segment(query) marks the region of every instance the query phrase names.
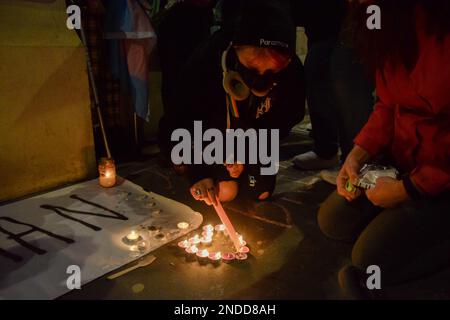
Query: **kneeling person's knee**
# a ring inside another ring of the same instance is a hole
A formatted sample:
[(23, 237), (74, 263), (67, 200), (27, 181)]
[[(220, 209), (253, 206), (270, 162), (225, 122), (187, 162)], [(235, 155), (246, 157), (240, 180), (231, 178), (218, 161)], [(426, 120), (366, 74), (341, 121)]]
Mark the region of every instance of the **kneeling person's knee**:
[(354, 238), (352, 225), (352, 221), (347, 221), (348, 217), (346, 215), (346, 208), (348, 207), (345, 199), (338, 195), (337, 192), (333, 192), (322, 204), (319, 209), (317, 218), (319, 227), (322, 232), (328, 237), (332, 239), (344, 241), (350, 241)]

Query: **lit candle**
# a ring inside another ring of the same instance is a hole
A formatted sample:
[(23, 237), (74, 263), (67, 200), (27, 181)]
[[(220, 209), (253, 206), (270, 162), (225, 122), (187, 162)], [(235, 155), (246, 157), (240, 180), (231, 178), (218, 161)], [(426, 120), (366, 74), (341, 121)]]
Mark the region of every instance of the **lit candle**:
[(235, 259), (235, 254), (230, 252), (228, 253), (223, 253), (221, 258), (223, 259), (221, 260), (227, 263), (229, 263)]
[(212, 252), (210, 253), (209, 254), (209, 258), (211, 261), (213, 265), (217, 265), (219, 264), (222, 257), (221, 252)]
[(116, 172), (114, 160), (111, 158), (101, 158), (98, 166), (99, 176), (99, 184), (103, 187), (108, 188), (113, 187), (116, 183)]
[(188, 247), (184, 250), (188, 253), (191, 254), (195, 254), (199, 251), (198, 250), (197, 246), (193, 245)]
[(212, 233), (214, 232), (214, 228), (213, 226), (209, 224), (210, 225), (207, 225), (203, 226), (203, 229), (205, 232)]
[(183, 230), (189, 228), (189, 223), (185, 222), (181, 222), (177, 224), (177, 226), (178, 228)]
[(196, 260), (195, 254), (199, 251), (198, 250), (197, 246), (193, 245), (190, 245), (192, 246), (188, 246), (185, 250), (186, 254), (186, 259), (188, 262), (192, 262)]
[(136, 230), (132, 230), (126, 237), (127, 237), (127, 240), (131, 241), (135, 241), (139, 239), (139, 235), (137, 231)]
[(204, 250), (200, 250), (195, 254), (199, 257), (203, 257), (202, 258), (209, 256), (209, 253), (207, 249), (202, 249)]
[(209, 253), (207, 249), (202, 249), (204, 250), (199, 250), (196, 254), (198, 258), (198, 261), (202, 264), (206, 264), (207, 261), (209, 257)]
[(246, 253), (237, 253), (235, 256), (236, 260), (242, 261), (247, 259), (248, 257)]
[(242, 235), (238, 235), (238, 239), (241, 245), (241, 246), (245, 246), (246, 245), (246, 241), (243, 240), (243, 236)]
[(204, 231), (203, 233), (202, 231), (202, 237), (205, 238), (211, 238), (215, 235), (214, 234), (213, 232)]
[(243, 246), (239, 249), (239, 253), (244, 253), (246, 254), (250, 252), (250, 251), (249, 247), (245, 246)]
[(190, 245), (188, 241), (187, 240), (183, 240), (183, 241), (178, 242), (178, 247), (185, 249), (189, 247)]
[(197, 235), (195, 235), (195, 236), (189, 239), (189, 243), (192, 245), (196, 245), (200, 243), (200, 237)]

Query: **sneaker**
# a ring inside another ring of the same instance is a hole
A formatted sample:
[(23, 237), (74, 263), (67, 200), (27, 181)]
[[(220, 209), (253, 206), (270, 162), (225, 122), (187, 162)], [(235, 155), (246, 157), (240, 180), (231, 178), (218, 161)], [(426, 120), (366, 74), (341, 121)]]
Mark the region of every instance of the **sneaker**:
[(293, 159), (294, 167), (305, 170), (316, 170), (327, 169), (335, 167), (339, 165), (338, 153), (329, 159), (320, 158), (314, 151), (310, 151), (305, 153), (298, 155)]
[(326, 182), (333, 185), (336, 185), (337, 176), (338, 176), (340, 169), (341, 168), (333, 168), (335, 169), (324, 170), (320, 171), (320, 177)]

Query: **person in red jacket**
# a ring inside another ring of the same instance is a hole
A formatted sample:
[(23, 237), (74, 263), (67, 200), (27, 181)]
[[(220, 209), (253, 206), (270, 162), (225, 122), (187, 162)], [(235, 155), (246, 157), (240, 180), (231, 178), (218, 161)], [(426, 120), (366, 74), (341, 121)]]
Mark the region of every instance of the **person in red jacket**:
[[(372, 265), (379, 267), (381, 272), (382, 286), (406, 281), (440, 269), (450, 261), (450, 56), (450, 5), (443, 1), (409, 0), (377, 0), (365, 2), (361, 5), (365, 14), (367, 5), (377, 4), (383, 13), (381, 30), (365, 30), (364, 34), (358, 36), (357, 41), (368, 66), (376, 70), (376, 88), (379, 99), (367, 123), (354, 140), (355, 146), (346, 159), (337, 179), (337, 191), (330, 195), (320, 208), (318, 215), (318, 224), (325, 235), (338, 240), (356, 241), (351, 255), (352, 263), (340, 270), (339, 277), (340, 285), (352, 294), (361, 295), (368, 292), (364, 289), (367, 268)], [(344, 187), (348, 179), (355, 185), (360, 168), (381, 156), (385, 156), (401, 172), (401, 179), (382, 177), (377, 179), (375, 187), (364, 192), (351, 193)]]

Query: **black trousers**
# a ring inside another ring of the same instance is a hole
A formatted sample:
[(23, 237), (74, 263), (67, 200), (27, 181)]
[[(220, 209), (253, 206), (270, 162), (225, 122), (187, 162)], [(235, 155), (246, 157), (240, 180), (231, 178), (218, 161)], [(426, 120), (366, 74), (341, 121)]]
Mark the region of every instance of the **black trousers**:
[(362, 196), (353, 202), (348, 202), (334, 191), (321, 206), (318, 215), (318, 224), (323, 233), (332, 239), (346, 241), (355, 241), (351, 256), (352, 264), (365, 273), (368, 265), (378, 265), (381, 270), (382, 284), (386, 285), (399, 283), (414, 279), (427, 274), (438, 271), (450, 265), (450, 199), (448, 195), (433, 199), (425, 199), (417, 201), (409, 201), (393, 209), (385, 209), (374, 206), (366, 197)]
[(373, 95), (374, 87), (373, 81), (365, 74), (362, 64), (358, 62), (353, 50), (334, 38), (311, 43), (305, 62), (306, 95), (313, 132), (314, 146), (314, 152), (324, 159), (333, 157), (341, 147), (341, 159), (344, 160), (353, 147), (353, 140), (367, 121), (373, 109), (374, 101)]

